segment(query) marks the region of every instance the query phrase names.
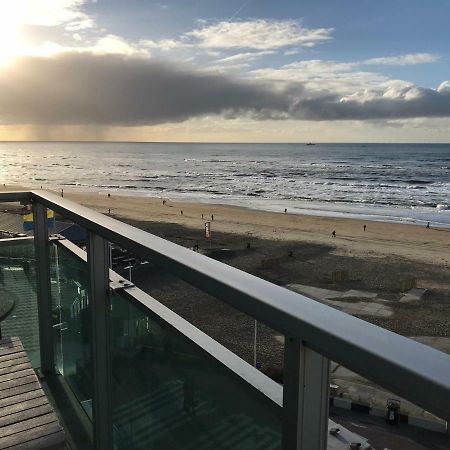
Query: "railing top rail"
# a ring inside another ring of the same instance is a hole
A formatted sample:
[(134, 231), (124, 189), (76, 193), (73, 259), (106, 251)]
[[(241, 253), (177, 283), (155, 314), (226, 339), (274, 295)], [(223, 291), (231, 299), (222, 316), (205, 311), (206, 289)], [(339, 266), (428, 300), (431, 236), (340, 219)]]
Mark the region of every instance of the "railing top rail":
[(155, 262), (186, 281), (215, 296), (241, 311), (289, 336), (300, 338), (311, 348), (393, 392), (400, 395), (445, 419), (450, 418), (450, 356), (426, 346), (341, 312), (303, 296), (211, 259), (141, 230), (46, 191), (32, 191), (32, 200), (43, 204), (91, 231), (130, 250), (140, 256)]
[(7, 202), (12, 202), (29, 201), (31, 198), (31, 192), (27, 191), (2, 191), (4, 192), (0, 192), (0, 203)]

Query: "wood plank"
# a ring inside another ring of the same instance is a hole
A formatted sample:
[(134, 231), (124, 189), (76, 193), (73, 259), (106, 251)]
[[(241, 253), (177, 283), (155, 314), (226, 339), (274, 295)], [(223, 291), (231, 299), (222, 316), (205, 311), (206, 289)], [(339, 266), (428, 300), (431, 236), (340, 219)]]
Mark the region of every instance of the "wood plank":
[(47, 414), (37, 417), (21, 421), (21, 422), (8, 425), (0, 428), (0, 443), (2, 438), (8, 436), (16, 434), (27, 430), (56, 422), (57, 422), (59, 426), (57, 416), (52, 412)]
[(65, 441), (65, 435), (60, 425), (57, 417), (43, 390), (23, 348), (20, 339), (14, 337), (0, 340), (0, 449), (19, 450), (56, 449), (61, 447)]
[(8, 381), (0, 382), (0, 392), (6, 389), (8, 389), (37, 381), (37, 376), (33, 373), (34, 374), (30, 375), (16, 379), (15, 379)]
[(59, 433), (63, 434), (60, 426), (58, 421), (47, 424), (43, 424), (30, 429), (25, 430), (6, 436), (0, 437), (0, 449), (4, 449), (19, 445), (29, 441), (47, 436), (55, 433)]
[(0, 418), (8, 415), (17, 413), (23, 411), (27, 409), (35, 408), (44, 405), (49, 404), (48, 398), (44, 395), (36, 398), (27, 399), (14, 404), (10, 404), (4, 407), (0, 408)]
[(33, 369), (29, 368), (21, 370), (12, 372), (6, 374), (0, 375), (0, 383), (17, 379), (22, 378), (27, 376), (31, 376), (36, 375)]
[(34, 418), (48, 414), (53, 413), (53, 409), (49, 403), (33, 408), (27, 408), (26, 410), (11, 414), (0, 418), (0, 436), (2, 431), (2, 427), (13, 424), (23, 422), (29, 419)]
[(4, 355), (15, 352), (24, 350), (22, 343), (20, 341), (16, 341), (6, 344), (4, 344), (0, 345), (0, 355)]
[(7, 374), (21, 371), (25, 369), (32, 369), (32, 367), (30, 363), (25, 358), (25, 361), (21, 363), (17, 364), (12, 364), (6, 367), (0, 368), (0, 376)]
[(18, 386), (0, 391), (0, 399), (2, 399), (31, 391), (41, 389), (40, 383), (36, 381), (31, 383)]
[(18, 352), (14, 354), (4, 355), (6, 356), (0, 356), (0, 367), (4, 367), (1, 365), (4, 364), (8, 363), (12, 360), (26, 358), (27, 362), (28, 360), (28, 358), (26, 352), (22, 351), (23, 352)]
[(11, 342), (20, 341), (20, 338), (18, 337), (7, 337), (0, 340), (0, 345), (9, 343)]
[(0, 357), (2, 356), (6, 356), (14, 354), (25, 351), (22, 345), (18, 346), (10, 347), (0, 347)]
[(65, 441), (65, 435), (63, 431), (62, 431), (44, 436), (39, 438), (10, 447), (8, 447), (8, 450), (36, 450), (40, 449), (51, 450), (56, 450), (61, 449)]
[(0, 408), (6, 407), (12, 405), (19, 404), (26, 401), (37, 398), (44, 397), (46, 398), (44, 391), (39, 387), (39, 388), (26, 392), (11, 396), (6, 398), (0, 399)]

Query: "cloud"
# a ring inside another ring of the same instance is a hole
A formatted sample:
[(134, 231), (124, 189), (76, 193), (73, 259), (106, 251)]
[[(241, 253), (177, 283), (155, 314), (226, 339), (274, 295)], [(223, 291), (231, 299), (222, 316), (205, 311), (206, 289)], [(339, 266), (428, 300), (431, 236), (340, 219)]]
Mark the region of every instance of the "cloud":
[(77, 50), (81, 52), (90, 52), (94, 54), (103, 55), (108, 54), (131, 55), (150, 56), (150, 53), (139, 45), (136, 45), (127, 41), (119, 36), (111, 34), (99, 38), (92, 46), (82, 47), (78, 49), (71, 49), (73, 50)]
[(450, 91), (445, 88), (448, 82), (443, 82), (444, 88), (433, 89), (417, 87), (413, 85), (403, 85), (395, 83), (384, 90), (367, 90), (343, 97), (330, 94), (299, 102), (296, 112), (313, 120), (368, 120), (405, 119), (423, 117), (429, 118), (450, 117)]
[(199, 47), (210, 48), (251, 48), (257, 50), (264, 50), (277, 49), (289, 46), (313, 46), (317, 44), (331, 39), (332, 28), (318, 28), (314, 29), (303, 27), (299, 21), (291, 20), (280, 21), (265, 19), (257, 19), (253, 20), (239, 21), (231, 22), (225, 21), (203, 26), (187, 33), (186, 36), (195, 39)]
[(250, 71), (249, 75), (255, 78), (287, 83), (297, 82), (301, 83), (309, 90), (321, 91), (326, 90), (344, 95), (353, 93), (356, 91), (369, 88), (376, 88), (388, 82), (389, 78), (383, 75), (371, 72), (359, 70), (358, 63), (350, 62), (338, 62), (330, 60), (301, 60), (276, 68), (266, 68)]
[(230, 63), (234, 64), (240, 62), (248, 62), (253, 61), (264, 56), (270, 55), (276, 53), (273, 51), (261, 51), (259, 52), (248, 52), (235, 54), (218, 60), (214, 61), (214, 63), (219, 64), (226, 64)]
[(137, 126), (179, 122), (198, 117), (220, 115), (226, 118), (249, 117), (255, 120), (355, 120), (402, 119), (420, 117), (450, 117), (450, 81), (445, 81), (436, 89), (426, 89), (402, 82), (390, 82), (385, 87), (362, 90), (346, 95), (330, 90), (314, 90), (299, 82), (286, 82), (281, 86), (273, 82), (234, 78), (226, 75), (185, 69), (178, 65), (171, 65), (144, 58), (80, 53), (59, 55), (52, 58), (24, 57), (0, 72), (0, 124), (66, 125), (113, 126)]
[(2, 11), (3, 21), (9, 21), (18, 22), (22, 25), (43, 26), (47, 27), (56, 26), (64, 24), (73, 24), (74, 28), (77, 23), (79, 27), (85, 28), (93, 24), (92, 20), (86, 14), (81, 11), (81, 7), (89, 1), (86, 0), (4, 0), (2, 3)]
[(50, 58), (23, 57), (0, 72), (0, 119), (2, 123), (53, 125), (63, 124), (138, 125), (183, 121), (193, 117), (218, 114), (238, 115), (250, 112), (268, 117), (278, 111), (285, 111), (288, 107), (287, 99), (262, 84), (240, 81), (221, 75), (183, 69), (177, 65), (169, 65), (143, 58), (108, 55), (99, 56), (86, 53), (60, 55)]
[(161, 50), (163, 51), (167, 51), (175, 49), (182, 47), (192, 47), (192, 45), (185, 42), (183, 42), (173, 39), (162, 39), (157, 41), (153, 40), (144, 39), (139, 42), (144, 47)]
[(287, 47), (311, 47), (331, 39), (332, 28), (308, 28), (303, 26), (299, 20), (252, 19), (243, 21), (223, 21), (211, 23), (206, 21), (198, 21), (200, 27), (181, 35), (180, 39), (145, 40), (144, 44), (152, 48), (158, 48), (162, 50), (172, 50), (178, 48), (186, 48), (193, 47), (207, 49), (232, 49), (275, 50)]
[(394, 56), (382, 57), (367, 59), (361, 62), (362, 64), (373, 65), (394, 65), (398, 66), (409, 65), (413, 65), (427, 63), (432, 63), (436, 62), (440, 59), (440, 55), (429, 53), (412, 53), (414, 54), (409, 54)]
[(362, 61), (340, 62), (329, 60), (301, 60), (278, 67), (271, 67), (254, 70), (249, 72), (249, 76), (259, 79), (271, 80), (275, 82), (301, 82), (307, 89), (320, 91), (327, 90), (344, 95), (349, 95), (359, 91), (371, 91), (385, 88), (392, 85), (411, 86), (409, 82), (391, 79), (387, 76), (373, 71), (364, 70), (361, 66), (372, 64), (394, 64), (398, 65), (415, 64), (436, 61), (440, 58), (436, 55), (430, 54), (417, 53), (413, 54), (371, 59)]

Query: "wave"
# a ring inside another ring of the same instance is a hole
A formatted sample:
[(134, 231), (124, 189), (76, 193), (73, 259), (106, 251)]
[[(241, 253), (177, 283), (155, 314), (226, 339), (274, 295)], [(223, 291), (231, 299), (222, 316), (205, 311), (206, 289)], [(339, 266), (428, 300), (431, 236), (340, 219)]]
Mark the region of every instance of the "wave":
[(405, 180), (406, 183), (417, 185), (424, 184), (424, 185), (433, 184), (434, 182), (435, 181), (428, 180), (412, 179), (408, 179), (410, 180)]

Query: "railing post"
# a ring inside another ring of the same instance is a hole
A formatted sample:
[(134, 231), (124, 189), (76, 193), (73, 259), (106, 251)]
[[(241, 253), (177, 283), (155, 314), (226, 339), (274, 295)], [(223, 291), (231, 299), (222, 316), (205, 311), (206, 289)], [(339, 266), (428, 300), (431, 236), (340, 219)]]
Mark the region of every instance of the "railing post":
[(329, 360), (321, 355), (310, 349), (300, 340), (286, 336), (285, 341), (284, 366), (283, 409), (283, 450), (327, 450), (329, 392)]
[(111, 400), (112, 396), (111, 375), (110, 344), (110, 314), (109, 281), (108, 249), (107, 241), (100, 236), (89, 231), (89, 240), (87, 254), (89, 268), (90, 286), (89, 307), (91, 311), (92, 330), (91, 341), (92, 349), (94, 386), (93, 387), (93, 411), (94, 445), (96, 450), (109, 450), (113, 448), (112, 425), (112, 405)]
[(37, 293), (38, 307), (39, 335), (41, 370), (43, 374), (50, 374), (54, 372), (54, 349), (52, 319), (52, 305), (50, 275), (49, 248), (47, 217), (47, 208), (43, 205), (39, 203), (33, 203), (34, 240), (36, 264)]

